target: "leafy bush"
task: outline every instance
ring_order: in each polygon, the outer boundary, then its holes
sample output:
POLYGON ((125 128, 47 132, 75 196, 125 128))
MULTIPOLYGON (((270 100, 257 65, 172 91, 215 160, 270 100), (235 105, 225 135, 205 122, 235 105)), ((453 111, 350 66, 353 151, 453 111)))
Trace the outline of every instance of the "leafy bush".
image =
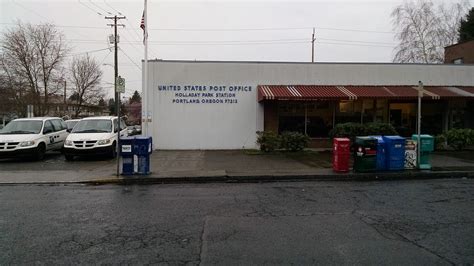
POLYGON ((260 147, 260 150, 267 152, 269 152, 273 151, 278 148, 279 148, 280 144, 280 140, 279 136, 275 133, 271 131, 257 131, 257 143, 260 147))
POLYGON ((377 135, 399 135, 395 129, 391 124, 385 123, 381 123, 377 122, 364 124, 356 123, 347 123, 337 124, 334 129, 330 131, 329 135, 331 138, 338 137, 345 137, 350 138, 353 142, 356 136, 377 135))
POLYGON ((307 147, 310 140, 308 136, 298 132, 283 132, 280 136, 280 147, 283 149, 291 151, 300 151, 307 147))
POLYGON ((461 150, 470 145, 474 144, 474 130, 472 129, 449 129, 445 134, 448 145, 452 147, 457 150, 461 150))
POLYGON ((374 122, 372 123, 368 123, 364 125, 365 127, 365 134, 368 135, 398 135, 397 131, 395 129, 391 124, 387 123, 374 122))
POLYGON ((354 140, 356 136, 361 136, 365 135, 365 128, 363 124, 348 122, 350 123, 346 123, 338 124, 330 131, 329 135, 331 138, 338 137, 345 137, 349 138, 353 141, 354 140))
POLYGON ((435 149, 438 150, 445 150, 447 142, 446 137, 444 134, 440 134, 440 135, 435 136, 434 140, 435 142, 435 149))

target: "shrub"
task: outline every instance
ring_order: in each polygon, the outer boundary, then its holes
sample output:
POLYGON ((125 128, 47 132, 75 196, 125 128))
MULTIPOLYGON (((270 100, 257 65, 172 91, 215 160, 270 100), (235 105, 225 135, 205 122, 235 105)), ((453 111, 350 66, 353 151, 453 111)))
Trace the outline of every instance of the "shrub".
POLYGON ((377 135, 399 135, 395 129, 391 124, 385 123, 381 123, 377 122, 364 124, 356 123, 347 123, 337 124, 334 129, 330 131, 329 135, 331 138, 338 137, 345 137, 350 138, 353 142, 356 136, 377 135))
POLYGON ((283 132, 280 136, 280 147, 283 149, 291 151, 300 151, 307 147, 310 140, 308 136, 298 132, 283 132))
POLYGON ((452 147, 457 150, 461 150, 468 146, 469 145, 474 144, 474 130, 470 129, 449 129, 445 134, 448 145, 452 147))
POLYGON ((329 135, 331 138, 338 137, 345 137, 349 138, 353 141, 354 140, 356 136, 361 136, 365 135, 365 129, 364 125, 358 123, 354 123, 350 122, 351 123, 346 123, 338 124, 330 131, 329 135))
POLYGON ((435 149, 438 150, 445 150, 446 148, 446 136, 444 134, 440 134, 440 135, 435 136, 434 140, 435 142, 435 149))
POLYGON ((260 147, 260 151, 261 150, 265 152, 269 152, 273 151, 278 148, 279 148, 280 144, 280 140, 279 136, 275 133, 271 131, 257 131, 257 143, 260 147))
POLYGON ((368 135, 398 135, 397 131, 395 129, 391 124, 387 123, 374 122, 372 123, 368 123, 364 125, 365 127, 365 134, 368 135))

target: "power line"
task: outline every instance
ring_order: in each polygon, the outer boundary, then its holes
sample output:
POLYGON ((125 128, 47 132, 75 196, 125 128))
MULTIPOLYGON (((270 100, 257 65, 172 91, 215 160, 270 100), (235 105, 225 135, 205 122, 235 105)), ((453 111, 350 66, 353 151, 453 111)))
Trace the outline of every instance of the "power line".
POLYGON ((93 9, 90 7, 86 5, 79 0, 77 1, 82 5, 96 14, 100 16, 104 15, 103 14, 94 9, 93 9))
POLYGON ((93 53, 106 50, 110 50, 110 48, 102 48, 104 49, 100 49, 94 50, 86 51, 74 54, 68 55, 65 56, 68 57, 80 55, 84 54, 93 53))
POLYGON ((102 65, 107 58, 112 52, 111 48, 109 51, 109 53, 107 53, 105 57, 100 61, 99 65, 102 65))
POLYGON ((141 71, 141 67, 137 64, 135 63, 133 59, 131 59, 131 58, 124 50, 119 47, 119 48, 123 53, 130 61, 132 63, 141 71))
MULTIPOLYGON (((227 41, 223 40, 193 41, 149 41, 149 44, 154 45, 240 45, 263 44, 269 44, 292 43, 307 43, 312 41, 305 38, 295 38, 293 39, 275 39, 253 40, 231 40, 227 41)), ((359 46, 366 46, 372 44, 374 44, 369 46, 394 47, 396 44, 384 42, 377 42, 359 41, 353 40, 333 39, 319 38, 319 40, 323 40, 323 42, 320 41, 315 43, 343 44, 359 46), (324 40, 329 41, 331 42, 324 42, 324 40)), ((71 39, 67 41, 79 43, 91 43, 104 42, 100 40, 89 40, 71 39)), ((121 42, 124 44, 130 44, 136 46, 137 41, 128 41, 126 42, 121 42)))
MULTIPOLYGON (((150 31, 199 31, 203 32, 207 31, 214 32, 220 32, 227 31, 231 32, 238 31, 280 31, 303 30, 308 30, 314 27, 295 27, 293 28, 232 28, 234 29, 226 28, 165 28, 149 28, 150 31)), ((336 31, 359 32, 372 33, 391 34, 395 34, 399 32, 391 31, 381 31, 369 30, 336 28, 320 27, 315 27, 316 30, 329 30, 336 31)), ((84 26, 62 25, 56 25, 57 27, 72 28, 98 29, 104 29, 104 27, 92 26, 84 26)), ((94 10, 80 2, 80 3, 91 10, 95 13, 101 13, 94 10)), ((131 28, 135 30, 140 29, 132 26, 131 28)), ((0 23, 1 24, 14 24, 12 23, 0 23)))
MULTIPOLYGON (((31 9, 26 7, 23 5, 15 1, 11 1, 14 3, 24 9, 32 13, 48 22, 50 19, 31 9)), ((76 31, 72 31, 75 33, 81 36, 86 37, 88 37, 76 31)), ((11 23, 2 23, 0 24, 6 24, 17 25, 19 24, 11 23)), ((30 25, 34 25, 38 26, 42 24, 32 24, 30 25)))
MULTIPOLYGON (((295 27, 291 28, 232 28, 234 29, 226 28, 206 28, 208 29, 200 28, 151 28, 148 30, 155 31, 214 31, 218 32, 227 31, 233 32, 234 31, 277 31, 300 30, 308 30, 314 28, 312 27, 295 27)), ((317 30, 331 30, 338 31, 361 32, 374 33, 393 34, 398 32, 384 31, 367 30, 351 29, 335 28, 319 27, 313 27, 317 30)))
POLYGON ((28 8, 21 4, 15 1, 12 1, 12 2, 26 10, 36 15, 41 18, 47 20, 45 21, 50 21, 50 19, 45 17, 46 16, 44 16, 33 10, 28 8))
POLYGON ((104 11, 110 15, 112 15, 112 13, 104 9, 90 0, 89 1, 90 3, 95 6, 104 11))
MULTIPOLYGON (((106 29, 109 27, 103 26, 104 27, 87 26, 80 26, 62 25, 58 25, 54 24, 55 27, 62 28, 71 28, 88 29, 99 29, 104 30, 102 29, 106 29)), ((8 23, 0 22, 0 25, 18 25, 15 23, 8 23)), ((39 24, 30 24, 33 25, 41 25, 39 24)))
POLYGON ((119 11, 117 10, 106 2, 107 1, 103 0, 104 4, 108 6, 113 10, 119 14, 120 15, 124 15, 119 11))
POLYGON ((361 43, 374 44, 391 45, 395 46, 397 44, 392 43, 382 42, 372 42, 364 41, 348 40, 335 39, 319 38, 321 40, 333 41, 342 42, 350 42, 361 43))
MULTIPOLYGON (((126 17, 125 16, 126 23, 131 27, 129 27, 134 33, 137 37, 139 41, 140 40, 142 39, 142 36, 140 36, 138 28, 133 27, 130 20, 126 17)), ((119 11, 110 5, 104 0, 103 0, 105 4, 117 12, 121 15, 122 15, 122 12, 119 11)), ((131 39, 135 38, 129 33, 129 29, 127 28, 125 28, 125 31, 133 38, 131 39)), ((155 58, 158 53, 157 53, 152 49, 149 50, 155 55, 155 58)), ((140 48, 138 47, 139 49, 137 50, 140 50, 140 48)))

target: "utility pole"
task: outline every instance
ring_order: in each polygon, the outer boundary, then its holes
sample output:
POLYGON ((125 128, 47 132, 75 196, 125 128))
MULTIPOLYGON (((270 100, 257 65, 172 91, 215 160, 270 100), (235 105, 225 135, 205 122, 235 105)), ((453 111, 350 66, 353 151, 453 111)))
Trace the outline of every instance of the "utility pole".
POLYGON ((125 16, 120 16, 114 15, 116 16, 106 16, 105 19, 113 19, 115 23, 106 25, 114 27, 114 49, 115 53, 114 58, 114 81, 115 97, 117 121, 117 125, 118 129, 117 134, 116 150, 117 152, 117 164, 116 175, 119 176, 120 158, 120 151, 119 147, 120 135, 120 94, 117 88, 118 74, 118 43, 117 26, 125 27, 125 24, 117 24, 118 19, 125 19, 125 16))
POLYGON ((315 38, 315 29, 313 26, 312 41, 312 61, 314 64, 314 43, 316 39, 315 38))

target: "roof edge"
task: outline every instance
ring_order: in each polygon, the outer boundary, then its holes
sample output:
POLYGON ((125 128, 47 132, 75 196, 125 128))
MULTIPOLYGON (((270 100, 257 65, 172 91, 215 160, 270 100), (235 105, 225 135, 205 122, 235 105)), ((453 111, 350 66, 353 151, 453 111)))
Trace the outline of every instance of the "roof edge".
MULTIPOLYGON (((293 64, 316 65, 409 65, 438 66, 457 66, 455 67, 464 66, 474 66, 474 64, 446 64, 442 63, 438 64, 431 63, 427 64, 423 63, 402 63, 380 62, 313 62, 308 62, 286 61, 237 61, 215 60, 172 60, 155 59, 151 60, 148 60, 149 63, 153 62, 166 63, 220 63, 243 64, 293 64)), ((142 59, 142 64, 144 61, 142 59)))

